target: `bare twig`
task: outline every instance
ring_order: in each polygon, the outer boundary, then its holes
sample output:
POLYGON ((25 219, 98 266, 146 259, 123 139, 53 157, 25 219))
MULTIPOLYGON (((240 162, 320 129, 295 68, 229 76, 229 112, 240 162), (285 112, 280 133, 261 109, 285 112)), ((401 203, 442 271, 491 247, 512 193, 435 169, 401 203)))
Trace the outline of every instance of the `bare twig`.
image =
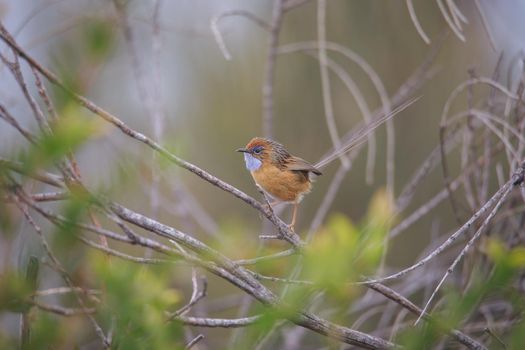
MULTIPOLYGON (((522 166, 502 188, 497 192, 502 192, 494 207, 480 226, 478 230, 468 242, 447 270, 430 297, 421 313, 422 316, 426 312, 437 292, 448 276, 452 273, 459 262, 465 255, 470 248, 477 240, 486 227, 497 212, 500 207, 504 202, 506 198, 514 188, 514 186, 521 185, 523 182, 525 171, 525 161, 522 166)), ((420 315, 416 323, 420 320, 421 316, 420 315)))
POLYGON ((274 0, 272 14, 272 18, 270 26, 268 44, 268 50, 266 60, 262 90, 262 132, 264 137, 273 138, 273 120, 274 116, 273 99, 273 91, 275 76, 275 68, 278 49, 277 47, 279 34, 281 27, 282 19, 284 14, 283 9, 283 0, 274 0))
POLYGON ((291 10, 301 6, 307 3, 312 0, 286 0, 283 5, 283 11, 287 12, 291 10))
MULTIPOLYGON (((317 17, 317 22, 318 46, 319 46, 318 55, 320 71, 323 102, 325 117, 332 143, 335 149, 339 149, 341 146, 341 142, 338 133, 334 115, 329 76, 327 66, 326 39, 326 0, 318 0, 317 17)), ((341 154, 339 158, 344 167, 348 169, 349 163, 345 155, 341 154)))
POLYGON ((196 326, 200 327, 217 328, 232 328, 245 327, 253 324, 259 321, 262 316, 258 315, 249 317, 234 319, 207 318, 197 317, 183 316, 179 316, 174 319, 186 325, 196 326))
MULTIPOLYGON (((508 186, 503 186, 466 222, 443 243, 433 251, 415 264, 396 273, 385 277, 367 280, 365 283, 376 283, 398 278, 402 277, 409 272, 414 270, 422 266, 446 249, 455 242, 457 238, 463 234, 471 227, 474 222, 496 203, 499 203, 499 200, 503 194, 508 190, 508 186)), ((511 183, 511 179, 507 184, 511 183)))
POLYGON ((406 0, 406 4, 409 12, 410 17, 419 35, 425 43, 429 45, 430 44, 430 40, 422 28, 417 16, 416 12, 415 12, 412 0, 406 0))
MULTIPOLYGON (((400 305, 407 310, 416 315, 423 315, 424 320, 431 320, 430 316, 422 311, 422 310, 402 295, 396 292, 392 289, 385 286, 381 284, 371 283, 367 287, 374 290, 400 305)), ((486 348, 478 342, 471 338, 465 334, 457 330, 451 329, 450 332, 451 336, 464 345, 471 349, 481 350, 486 348)))
MULTIPOLYGON (((29 194, 29 195, 33 201, 39 202, 58 201, 63 200, 69 198, 69 193, 67 192, 60 191, 58 192, 49 192, 43 193, 29 194)), ((10 196, 9 196, 5 198, 6 201, 10 201, 15 200, 10 196)))
POLYGON ((31 301, 30 303, 35 306, 39 308, 40 310, 63 316, 69 317, 73 316, 89 314, 94 314, 97 310, 94 308, 66 308, 61 306, 44 303, 37 301, 31 301))
POLYGON ((489 39, 491 46, 494 51, 497 51, 496 44, 486 17, 484 12, 481 7, 479 0, 474 0, 475 7, 477 10, 481 19, 483 26, 484 29, 489 39))
POLYGON ((222 13, 213 17, 210 23, 211 30, 214 35, 216 42, 220 49, 225 59, 229 61, 232 57, 229 51, 226 46, 222 35, 220 30, 218 26, 221 20, 227 17, 231 17, 235 16, 244 17, 250 20, 262 28, 269 32, 271 31, 271 25, 266 22, 258 17, 254 14, 248 11, 242 10, 231 10, 222 13))
POLYGON ((461 32, 461 28, 458 28, 456 24, 450 17, 444 4, 443 5, 443 0, 436 0, 436 1, 441 12, 445 20, 454 33, 461 41, 465 42, 466 40, 464 36, 461 32))
POLYGON ((194 346, 200 341, 203 339, 204 339, 204 335, 200 334, 199 334, 188 343, 185 347, 185 349, 190 349, 194 346))
POLYGON ((201 277, 202 288, 199 288, 195 269, 192 269, 192 281, 193 291, 190 300, 187 304, 180 308, 176 311, 169 315, 168 320, 172 320, 187 313, 191 308, 207 295, 207 281, 205 277, 201 277))
POLYGON ((21 164, 21 163, 1 158, 0 159, 0 166, 7 168, 13 171, 24 175, 46 184, 59 188, 65 187, 63 178, 55 174, 39 171, 32 172, 28 172, 28 169, 21 164))
POLYGON ((286 257, 293 255, 297 253, 297 250, 296 250, 292 248, 287 250, 272 254, 258 257, 250 259, 246 259, 238 260, 234 261, 239 265, 241 266, 248 265, 253 265, 266 261, 286 257))
MULTIPOLYGON (((75 291, 75 288, 73 282, 54 254, 52 252, 49 245, 44 237, 40 228, 34 221, 30 215, 26 207, 21 203, 17 201, 16 203, 21 212, 23 213, 26 219, 32 226, 39 237, 42 244, 48 256, 61 275, 64 280, 73 291, 76 298, 82 309, 87 316, 94 328, 96 333, 102 341, 104 348, 109 348, 110 344, 102 329, 93 316, 90 314, 89 309, 85 304, 80 293, 75 291)), ((25 197, 19 188, 16 194, 25 197)))

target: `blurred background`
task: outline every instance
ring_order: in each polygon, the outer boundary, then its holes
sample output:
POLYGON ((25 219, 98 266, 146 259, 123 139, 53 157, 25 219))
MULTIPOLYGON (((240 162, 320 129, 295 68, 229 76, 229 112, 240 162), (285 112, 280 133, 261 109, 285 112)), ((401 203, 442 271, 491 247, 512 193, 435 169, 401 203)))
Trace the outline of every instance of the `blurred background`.
MULTIPOLYGON (((232 10, 249 11, 268 23, 272 21, 272 1, 241 0, 126 1, 120 13, 110 0, 0 0, 0 19, 22 47, 46 67, 56 73, 74 90, 84 95, 134 128, 162 144, 179 156, 255 197, 260 197, 237 149, 244 146, 253 136, 263 136, 263 87, 267 59, 269 36, 264 29, 243 16, 222 17, 216 24, 231 58, 225 59, 211 25, 219 14, 232 10), (126 40, 126 25, 133 40, 126 40)), ((421 99, 395 118, 394 197, 398 195, 408 179, 439 142, 439 123, 445 102, 454 88, 471 76, 492 76, 499 58, 502 84, 516 84, 520 68, 515 59, 525 45, 525 4, 521 1, 477 1, 457 1, 457 5, 466 18, 459 36, 452 32, 435 1, 414 2, 414 9, 420 24, 431 43, 427 45, 417 31, 404 1, 363 1, 327 0, 326 39, 349 48, 373 68, 391 97, 436 49, 438 54, 431 61, 433 74, 416 93, 421 99)), ((83 179, 90 188, 106 194, 129 207, 221 247, 229 257, 252 257, 259 248, 262 219, 254 210, 235 198, 185 171, 154 157, 150 149, 103 122, 97 122, 95 135, 80 146, 76 153, 83 179)), ((325 118, 318 58, 303 52, 277 55, 273 86, 273 138, 284 144, 291 153, 314 163, 330 150, 332 145, 325 118)), ((340 212, 354 222, 360 222, 368 210, 370 199, 386 182, 386 132, 382 126, 376 133, 377 147, 371 181, 366 181, 367 150, 360 153, 338 192, 327 217, 340 212)), ((389 266, 409 265, 429 242, 431 228, 439 225, 438 232, 446 232, 457 224, 448 202, 444 201, 432 215, 416 223, 391 243, 388 255, 389 266)), ((317 2, 308 1, 283 15, 277 45, 317 40, 317 2)), ((357 104, 341 80, 331 73, 330 82, 335 120, 340 137, 364 119, 357 104)), ((338 161, 334 161, 316 181, 313 191, 302 202, 296 229, 304 236, 336 172, 338 161)), ((0 72, 0 99, 28 130, 36 131, 37 127, 11 75, 3 66, 0 72)), ((381 101, 371 80, 360 67, 339 53, 329 52, 329 57, 346 71, 361 91, 371 111, 381 108, 381 101)), ((28 226, 20 226, 17 237, 2 247, 3 264, 19 265, 38 249, 28 226)), ((8 124, 0 123, 0 157, 10 158, 28 145, 8 124)), ((418 190, 409 208, 416 208, 444 186, 440 169, 434 171, 418 190)), ((87 112, 69 105, 68 99, 50 88, 58 110, 97 118, 87 112)), ((453 105, 452 111, 465 109, 468 99, 464 93, 453 105)), ((458 155, 451 157, 451 173, 459 169, 458 155)), ((288 221, 289 209, 281 213, 288 221)), ((481 96, 489 91, 479 87, 481 96)))

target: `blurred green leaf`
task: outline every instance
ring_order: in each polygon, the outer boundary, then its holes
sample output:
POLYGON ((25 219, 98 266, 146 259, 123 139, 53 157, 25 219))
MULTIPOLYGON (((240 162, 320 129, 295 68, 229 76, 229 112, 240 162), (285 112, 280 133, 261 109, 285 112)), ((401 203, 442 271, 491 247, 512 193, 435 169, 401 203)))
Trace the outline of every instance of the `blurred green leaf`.
POLYGON ((337 295, 342 296, 347 293, 347 282, 353 280, 357 275, 354 263, 358 245, 359 237, 359 233, 347 217, 341 214, 336 214, 330 218, 326 227, 317 233, 311 244, 306 247, 304 258, 304 265, 305 275, 308 279, 313 281, 318 285, 337 295))
POLYGON ((25 277, 7 270, 4 274, 0 275, 0 309, 7 310, 20 313, 28 311, 31 306, 31 304, 27 301, 33 291, 32 286, 25 277))
POLYGON ((77 237, 80 230, 77 225, 79 223, 84 221, 88 215, 90 207, 98 203, 95 197, 92 196, 82 188, 71 184, 70 189, 70 196, 68 199, 64 200, 61 206, 61 215, 66 221, 56 226, 56 233, 53 237, 53 246, 59 251, 69 252, 74 247, 80 245, 80 243, 77 237))
POLYGON ((126 349, 142 349, 146 348, 159 349, 173 349, 178 344, 182 347, 181 326, 175 322, 166 322, 166 311, 173 311, 181 299, 179 291, 170 287, 169 278, 170 266, 147 266, 135 265, 116 259, 109 259, 104 255, 92 251, 89 260, 96 277, 105 291, 103 302, 99 309, 107 324, 111 324, 113 319, 115 320, 115 341, 117 348, 126 349))
POLYGON ((5 330, 1 329, 0 330, 0 348, 3 349, 14 349, 17 347, 17 343, 15 339, 15 337, 9 336, 9 335, 5 330))
POLYGON ((56 121, 51 126, 52 132, 41 134, 36 143, 31 145, 26 151, 20 153, 19 160, 23 164, 25 173, 31 174, 40 169, 45 169, 64 159, 69 154, 76 151, 85 143, 93 137, 97 137, 105 132, 102 121, 92 118, 87 118, 80 109, 72 106, 56 121))
POLYGON ((410 327, 406 330, 398 337, 397 342, 403 346, 403 349, 410 350, 432 349, 434 344, 439 340, 439 337, 442 333, 439 327, 433 322, 428 323, 428 322, 416 327, 410 327))
MULTIPOLYGON (((9 206, 7 205, 7 201, 0 200, 0 231, 3 235, 7 235, 11 233, 12 229, 12 219, 11 214, 9 210, 9 206)), ((9 170, 5 164, 0 160, 0 198, 4 198, 10 194, 7 187, 10 182, 7 177, 9 170)))
POLYGON ((32 291, 32 292, 36 291, 38 287, 39 271, 40 264, 38 258, 34 256, 30 256, 26 270, 26 279, 32 291))
POLYGON ((358 264, 362 267, 361 274, 368 274, 374 271, 378 266, 384 254, 386 247, 386 239, 393 219, 394 209, 391 197, 383 188, 375 193, 371 200, 367 215, 361 227, 361 238, 359 244, 359 250, 358 261, 362 261, 358 264))
POLYGON ((514 325, 507 344, 507 349, 524 349, 525 347, 525 321, 521 320, 515 325, 514 325))
POLYGON ((354 288, 347 283, 358 279, 362 274, 367 274, 376 269, 383 255, 385 239, 389 229, 389 225, 392 220, 393 210, 390 200, 385 191, 378 191, 372 199, 367 217, 358 230, 344 214, 335 214, 329 219, 327 224, 315 237, 311 244, 307 247, 305 257, 305 273, 308 278, 329 291, 342 297, 351 295, 354 288))
POLYGON ((114 46, 115 42, 115 37, 112 24, 108 20, 100 19, 94 19, 87 22, 83 27, 83 35, 87 53, 91 55, 92 60, 98 60, 105 59, 106 57, 114 46))
POLYGON ((99 66, 105 63, 116 45, 115 32, 114 24, 111 17, 106 17, 90 18, 83 21, 73 35, 62 38, 51 51, 50 54, 54 62, 54 69, 67 89, 52 85, 53 95, 58 112, 61 113, 64 107, 71 104, 75 104, 69 91, 82 94, 85 94, 93 82, 99 71, 99 66))

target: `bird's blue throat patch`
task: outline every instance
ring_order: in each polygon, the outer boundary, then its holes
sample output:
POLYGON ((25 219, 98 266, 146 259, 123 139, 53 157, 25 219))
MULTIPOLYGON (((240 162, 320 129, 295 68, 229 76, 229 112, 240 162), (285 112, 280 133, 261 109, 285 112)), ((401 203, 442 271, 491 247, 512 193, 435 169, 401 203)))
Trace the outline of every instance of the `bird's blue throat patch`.
POLYGON ((248 153, 244 153, 245 164, 247 169, 250 171, 255 171, 261 167, 262 163, 261 161, 250 154, 248 153))

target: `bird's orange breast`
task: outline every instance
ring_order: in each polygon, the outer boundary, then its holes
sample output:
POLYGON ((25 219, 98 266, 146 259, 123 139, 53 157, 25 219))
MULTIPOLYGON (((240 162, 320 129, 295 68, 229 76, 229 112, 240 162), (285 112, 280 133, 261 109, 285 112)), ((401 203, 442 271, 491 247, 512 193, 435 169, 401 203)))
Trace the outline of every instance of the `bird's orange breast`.
POLYGON ((300 200, 302 196, 310 191, 311 187, 311 183, 308 176, 296 171, 282 170, 275 166, 275 165, 264 162, 260 168, 252 172, 251 173, 256 183, 262 187, 269 194, 276 199, 283 201, 290 202, 300 200))

